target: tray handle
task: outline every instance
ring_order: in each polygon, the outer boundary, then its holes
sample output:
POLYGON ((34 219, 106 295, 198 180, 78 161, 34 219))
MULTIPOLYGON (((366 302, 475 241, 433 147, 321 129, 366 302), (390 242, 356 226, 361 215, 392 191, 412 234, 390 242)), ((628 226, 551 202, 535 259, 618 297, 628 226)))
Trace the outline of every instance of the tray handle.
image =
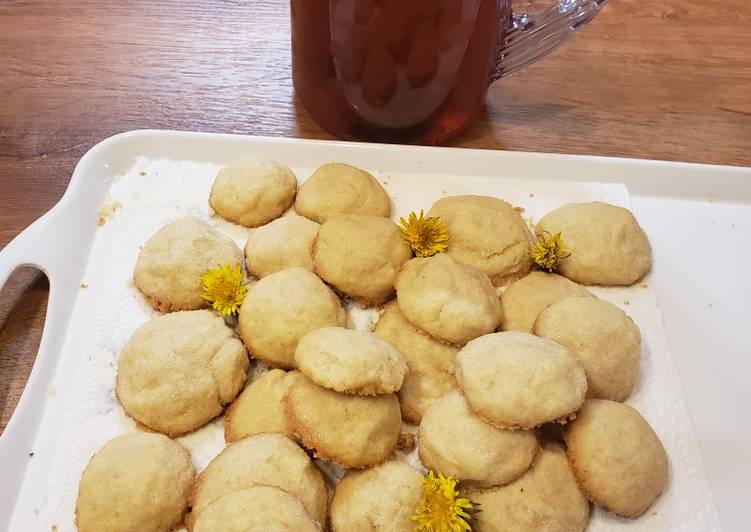
POLYGON ((2 522, 10 518, 19 491, 46 402, 47 389, 52 380, 75 302, 88 250, 88 246, 82 230, 86 222, 95 223, 87 209, 76 208, 65 196, 54 208, 29 226, 0 251, 0 286, 4 285, 10 275, 19 267, 28 266, 38 268, 48 276, 50 288, 44 327, 36 358, 27 382, 14 412, 0 438, 0 463, 2 463, 3 477, 0 487, 0 529, 10 524, 2 522))

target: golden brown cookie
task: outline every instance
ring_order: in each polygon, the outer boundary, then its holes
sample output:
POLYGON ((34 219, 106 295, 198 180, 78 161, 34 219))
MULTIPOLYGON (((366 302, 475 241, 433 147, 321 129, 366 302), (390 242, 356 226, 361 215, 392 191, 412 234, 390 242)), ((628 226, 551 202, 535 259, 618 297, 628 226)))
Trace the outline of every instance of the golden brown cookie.
POLYGON ((248 272, 255 277, 260 278, 284 269, 294 267, 301 267, 313 272, 313 245, 320 225, 302 216, 288 215, 277 219, 253 231, 247 241, 245 248, 245 255, 248 272))
POLYGON ((638 328, 627 314, 611 303, 588 297, 574 297, 560 300, 540 313, 534 327, 534 334, 550 339, 568 348, 573 356, 581 363, 587 376, 589 397, 622 401, 628 397, 638 377, 641 348, 641 336, 638 328))
POLYGON ((389 196, 377 180, 369 173, 353 166, 342 163, 328 163, 319 167, 300 187, 295 204, 296 213, 322 224, 334 216, 344 214, 360 214, 390 218, 391 210, 391 202, 389 196))
POLYGON ((451 238, 448 253, 458 260, 476 267, 488 276, 494 284, 499 285, 510 279, 518 278, 526 274, 531 268, 530 248, 532 236, 523 218, 510 204, 498 198, 483 196, 466 195, 445 197, 437 201, 426 215, 430 217, 438 217, 446 223, 451 238))
POLYGON ((431 336, 444 342, 461 345, 477 337, 494 331, 502 320, 502 309, 498 295, 487 276, 475 267, 460 262, 445 253, 426 258, 415 258, 407 262, 397 276, 395 283, 399 308, 408 321, 431 336))
POLYGON ((374 532, 411 532, 415 527, 415 523, 410 518, 417 508, 422 492, 422 474, 415 468, 401 461, 392 460, 366 470, 348 473, 337 486, 330 510, 331 526, 332 532, 369 531, 374 532))
POLYGON ((189 452, 179 444, 160 434, 135 432, 111 439, 92 457, 84 472, 79 485, 76 509, 76 525, 79 532, 167 532, 181 523, 187 509, 189 496, 195 473, 189 452))
POLYGON ((668 479, 668 459, 662 444, 652 428, 636 410, 628 405, 611 401, 595 399, 586 402, 564 434, 569 460, 581 488, 590 500, 620 516, 635 518, 646 512, 664 490, 668 479))
POLYGON ((235 490, 260 486, 269 486, 279 488, 301 501, 307 512, 315 522, 321 525, 326 522, 327 498, 327 490, 322 474, 303 450, 291 440, 280 434, 274 433, 264 433, 247 437, 226 447, 220 454, 215 457, 197 478, 192 499, 192 512, 188 519, 189 528, 202 518, 202 512, 222 496, 235 490))
POLYGON ((242 264, 242 253, 235 243, 228 237, 223 235, 198 218, 189 217, 176 220, 167 224, 154 234, 143 246, 139 254, 133 276, 135 285, 146 297, 151 306, 163 312, 198 309, 206 306, 201 294, 201 278, 205 271, 216 267, 221 264, 242 264))
POLYGON ((326 327, 312 331, 302 338, 297 346, 295 360, 300 371, 318 385, 338 392, 368 395, 391 393, 400 389, 407 370, 406 361, 400 352, 391 344, 372 332, 346 329, 341 327, 326 327))
POLYGON ((392 302, 386 308, 375 327, 375 333, 387 340, 399 350, 407 361, 408 370, 398 394, 403 419, 411 423, 419 423, 425 410, 437 399, 452 390, 456 389, 456 381, 454 375, 454 364, 458 348, 440 342, 419 331, 404 318, 396 302, 392 302))
POLYGON ((359 468, 371 466, 382 462, 392 455, 396 447, 401 428, 401 419, 398 401, 394 393, 375 396, 359 396, 340 393, 320 387, 301 375, 291 387, 285 398, 285 408, 291 425, 306 447, 313 450, 318 458, 329 460, 349 468, 359 468))
POLYGON ((587 389, 586 377, 582 367, 566 348, 554 342, 525 333, 512 331, 486 335, 469 343, 458 353, 456 361, 456 377, 463 394, 474 412, 493 425, 504 429, 530 429, 551 421, 564 421, 573 416, 584 401, 587 389))
POLYGON ((232 222, 249 227, 259 227, 281 216, 294 202, 297 189, 297 180, 295 174, 286 166, 277 162, 252 159, 240 159, 221 169, 218 173, 212 187, 209 202, 218 215, 232 222))
POLYGON ((220 317, 208 310, 174 312, 154 318, 140 327, 129 339, 119 358, 116 381, 116 395, 126 412, 148 428, 174 437, 197 429, 221 413, 225 405, 231 402, 244 385, 249 367, 248 355, 242 343, 220 317))
POLYGON ((589 503, 578 487, 567 460, 565 452, 559 444, 549 443, 543 446, 530 469, 518 479, 508 485, 487 489, 469 491, 467 495, 473 502, 479 504, 481 510, 477 515, 476 531, 482 532, 583 532, 587 526, 589 515, 589 503))
POLYGON ((504 312, 501 330, 506 331, 512 331, 531 332, 535 321, 540 312, 552 304, 566 297, 584 296, 595 297, 583 287, 562 276, 552 273, 535 271, 509 285, 501 295, 501 301, 504 312))
POLYGON ((244 389, 228 408, 225 414, 224 422, 226 442, 231 443, 251 435, 267 432, 277 432, 295 440, 294 432, 288 423, 283 406, 282 399, 295 379, 299 376, 298 372, 287 372, 277 369, 272 369, 258 377, 244 389))
POLYGON ((314 247, 314 261, 316 273, 340 292, 365 305, 378 305, 392 298, 394 293, 394 281, 400 268, 412 255, 409 245, 401 238, 397 226, 388 218, 351 214, 332 217, 321 226, 314 247))
POLYGON ((452 476, 465 483, 480 487, 489 487, 508 483, 522 475, 530 466, 539 447, 534 432, 520 430, 512 431, 495 428, 471 412, 465 399, 459 392, 453 391, 433 403, 426 411, 419 426, 419 461, 428 469, 452 476))
POLYGON ((298 341, 309 332, 318 328, 329 326, 344 326, 346 321, 345 312, 335 294, 314 274, 298 267, 285 269, 270 275, 250 285, 245 301, 239 312, 238 329, 243 340, 253 356, 274 366, 286 369, 295 368, 294 354, 298 341))
POLYGON ((538 234, 544 231, 552 235, 560 232, 565 246, 571 250, 571 255, 560 263, 558 272, 574 281, 588 285, 631 285, 646 275, 651 270, 651 248, 647 237, 631 212, 624 208, 601 202, 567 204, 547 214, 537 223, 536 230, 538 234))

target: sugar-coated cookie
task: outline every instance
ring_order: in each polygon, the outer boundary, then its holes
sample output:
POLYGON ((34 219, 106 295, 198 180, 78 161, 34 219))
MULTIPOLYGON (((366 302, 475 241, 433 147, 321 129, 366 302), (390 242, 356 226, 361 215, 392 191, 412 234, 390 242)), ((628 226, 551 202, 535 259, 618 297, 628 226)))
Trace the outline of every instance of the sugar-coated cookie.
POLYGON ((212 187, 209 202, 218 215, 232 222, 249 227, 261 226, 281 216, 294 202, 297 189, 297 180, 295 174, 286 166, 277 162, 252 159, 240 159, 219 170, 212 187))
POLYGON ((397 300, 400 309, 408 321, 431 336, 445 342, 461 345, 477 337, 494 331, 502 320, 502 308, 497 292, 486 275, 476 268, 458 261, 449 255, 442 253, 431 257, 412 259, 405 264, 396 279, 397 300))
POLYGON ((174 437, 194 430, 220 414, 224 406, 233 400, 244 385, 249 366, 248 355, 242 343, 220 317, 207 309, 172 313, 153 318, 138 329, 128 341, 119 358, 116 381, 116 395, 126 412, 148 428, 174 437))
POLYGON ((646 420, 632 406, 612 401, 594 399, 586 402, 564 434, 569 460, 581 488, 590 500, 620 516, 636 518, 646 512, 664 490, 668 479, 668 459, 660 440, 646 420))
POLYGON ((560 300, 541 312, 534 325, 534 334, 550 339, 568 348, 573 356, 581 363, 587 376, 589 397, 622 401, 628 397, 638 378, 641 347, 641 336, 638 328, 627 314, 611 303, 589 297, 573 297, 560 300))
POLYGON ((547 422, 568 420, 576 412, 584 401, 587 389, 587 383, 584 370, 566 348, 550 340, 519 332, 512 331, 486 335, 469 343, 458 353, 456 361, 456 375, 458 383, 472 410, 484 419, 499 428, 514 429, 530 429, 547 422))
POLYGON ((246 265, 249 273, 255 277, 260 278, 284 269, 294 267, 300 267, 313 271, 313 246, 319 228, 318 224, 304 217, 295 215, 286 215, 254 230, 247 241, 245 248, 246 265))
POLYGON ((189 496, 195 473, 189 452, 176 442, 161 434, 135 432, 111 439, 91 458, 80 481, 76 506, 76 525, 79 532, 168 532, 180 524, 187 509, 189 496))
POLYGON ((295 368, 294 354, 298 341, 309 332, 318 328, 329 326, 345 326, 346 315, 337 296, 314 274, 303 268, 296 267, 285 269, 265 277, 250 285, 245 301, 239 312, 238 329, 243 340, 253 356, 274 366, 286 369, 295 368))
POLYGON ((499 285, 508 280, 517 278, 526 274, 532 266, 530 251, 532 236, 522 216, 508 203, 498 198, 485 196, 464 195, 444 197, 436 202, 427 214, 428 217, 438 217, 446 223, 451 238, 448 253, 459 261, 472 265, 485 273, 495 285, 499 285))
POLYGON ((153 235, 144 245, 139 254, 133 277, 136 287, 142 292, 153 307, 163 312, 198 309, 206 306, 201 294, 201 278, 205 271, 223 264, 242 264, 242 252, 230 238, 223 235, 198 218, 187 217, 168 223, 153 235))
POLYGON ((369 173, 353 166, 342 163, 326 163, 318 168, 300 187, 295 203, 295 209, 297 213, 319 223, 323 223, 334 216, 342 214, 359 214, 389 218, 391 213, 391 202, 389 196, 377 180, 369 173))
POLYGON ((588 285, 631 285, 646 275, 651 270, 651 249, 647 236, 630 211, 621 207, 601 202, 567 204, 547 214, 537 223, 536 230, 539 235, 543 231, 553 235, 560 232, 565 246, 571 250, 571 255, 560 263, 558 272, 576 282, 588 285))

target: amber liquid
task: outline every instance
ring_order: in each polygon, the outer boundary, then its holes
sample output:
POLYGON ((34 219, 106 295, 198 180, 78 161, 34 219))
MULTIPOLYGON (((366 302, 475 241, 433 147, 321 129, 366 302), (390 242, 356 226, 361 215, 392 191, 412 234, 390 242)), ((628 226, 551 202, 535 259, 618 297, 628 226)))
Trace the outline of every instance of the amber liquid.
POLYGON ((434 144, 443 142, 467 126, 483 106, 496 52, 500 41, 501 14, 507 10, 506 0, 291 0, 293 80, 297 95, 314 119, 322 126, 342 138, 381 141, 434 144))

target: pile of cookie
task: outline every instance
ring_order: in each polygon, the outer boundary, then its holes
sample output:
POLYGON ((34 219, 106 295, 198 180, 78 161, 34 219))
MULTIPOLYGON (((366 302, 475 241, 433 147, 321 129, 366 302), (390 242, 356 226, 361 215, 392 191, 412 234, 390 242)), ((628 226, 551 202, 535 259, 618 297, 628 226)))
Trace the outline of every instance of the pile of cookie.
POLYGON ((166 531, 184 522, 190 531, 355 531, 462 530, 463 522, 477 531, 522 530, 585 530, 591 501, 623 517, 639 517, 667 487, 668 458, 656 434, 638 412, 624 403, 638 380, 641 344, 639 329, 621 309, 592 295, 583 285, 632 285, 652 268, 649 240, 628 210, 604 203, 567 204, 543 217, 532 232, 518 211, 498 197, 452 196, 436 201, 426 218, 439 221, 449 236, 448 246, 425 253, 392 221, 390 196, 369 172, 339 162, 322 165, 298 189, 296 175, 283 164, 248 159, 235 162, 218 172, 209 201, 216 215, 252 229, 243 253, 234 242, 198 218, 170 221, 143 245, 135 267, 133 282, 151 306, 163 313, 138 328, 121 351, 115 393, 125 412, 145 429, 111 439, 91 460, 80 481, 76 517, 79 531, 166 531), (417 454, 424 469, 458 480, 461 493, 475 507, 468 517, 432 515, 426 509, 423 472, 404 460, 410 424, 417 426, 417 454), (173 439, 196 430, 223 413, 226 446, 197 477, 188 451, 173 439), (217 287, 242 296, 235 321, 208 309, 201 279, 219 265, 237 266, 241 277, 219 279, 217 287), (380 310, 374 332, 348 328, 345 302, 380 310), (534 270, 533 252, 540 245, 563 252, 555 273, 534 270), (318 466, 326 461, 348 470, 338 483, 329 482, 318 466), (251 358, 266 371, 250 372, 251 358), (253 280, 246 289, 241 266, 253 280))

